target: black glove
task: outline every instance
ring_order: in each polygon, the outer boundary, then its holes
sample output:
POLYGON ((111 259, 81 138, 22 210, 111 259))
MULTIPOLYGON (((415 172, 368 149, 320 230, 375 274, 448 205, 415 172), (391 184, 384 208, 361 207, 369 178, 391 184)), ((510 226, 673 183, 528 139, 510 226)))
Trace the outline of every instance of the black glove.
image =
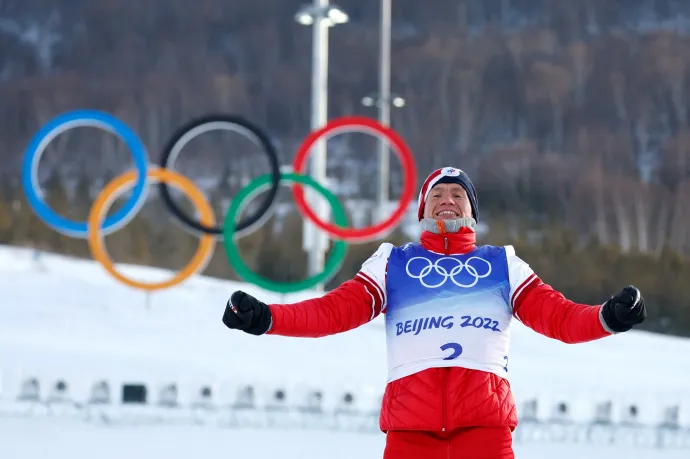
POLYGON ((241 330, 247 333, 255 335, 262 335, 268 331, 272 322, 272 317, 269 307, 264 303, 258 300, 252 296, 242 291, 236 291, 232 295, 226 306, 222 321, 228 328, 241 330))
POLYGON ((630 330, 633 325, 641 323, 646 319, 647 315, 644 300, 639 290, 633 286, 628 286, 615 295, 604 304, 602 308, 602 317, 609 329, 615 332, 625 332, 630 330))

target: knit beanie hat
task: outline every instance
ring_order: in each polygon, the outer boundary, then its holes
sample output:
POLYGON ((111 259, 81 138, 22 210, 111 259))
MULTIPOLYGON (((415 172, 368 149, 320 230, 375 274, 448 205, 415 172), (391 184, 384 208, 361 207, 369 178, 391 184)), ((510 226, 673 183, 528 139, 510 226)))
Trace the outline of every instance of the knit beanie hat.
POLYGON ((468 175, 458 168, 446 167, 433 171, 425 180, 420 191, 418 202, 418 218, 420 221, 423 219, 425 203, 432 188, 439 183, 455 183, 461 185, 467 193, 471 205, 473 218, 478 221, 479 211, 476 190, 468 175))

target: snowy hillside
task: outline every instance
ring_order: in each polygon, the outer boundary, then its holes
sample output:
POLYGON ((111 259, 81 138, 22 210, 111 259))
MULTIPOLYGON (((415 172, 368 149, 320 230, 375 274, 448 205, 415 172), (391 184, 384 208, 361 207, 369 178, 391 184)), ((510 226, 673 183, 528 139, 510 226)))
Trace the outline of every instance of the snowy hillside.
MULTIPOLYGON (((147 295, 117 284, 96 263, 46 254, 37 257, 31 250, 0 247, 0 400, 14 398, 24 378, 37 377, 46 386, 61 378, 69 381, 74 398, 85 399, 94 381, 141 382, 157 387, 170 382, 180 383, 182 400, 195 394, 202 383, 216 386, 221 398, 231 399, 239 385, 252 384, 264 389, 285 388, 288 396, 308 387, 323 389, 327 403, 332 403, 347 391, 353 391, 365 409, 374 407, 386 381, 386 357, 384 331, 380 319, 348 333, 316 340, 265 336, 257 337, 227 330, 220 320, 226 300, 235 289, 242 288, 268 302, 291 302, 310 296, 298 293, 283 298, 243 284, 196 277, 176 289, 147 295)), ((514 327, 510 360, 510 378, 518 405, 529 398, 539 399, 541 417, 548 417, 557 401, 569 403, 576 419, 591 420, 598 401, 613 400, 615 418, 633 402, 640 408, 640 421, 657 424, 666 405, 681 404, 681 421, 690 425, 690 401, 687 378, 690 373, 690 340, 633 332, 590 343, 570 346, 542 337, 518 323, 514 327)), ((160 279, 170 274, 149 268, 126 267, 122 270, 141 279, 160 279)), ((21 423, 0 421, 0 431, 14 432, 21 423)), ((382 446, 383 436, 373 436, 361 441, 382 446)))

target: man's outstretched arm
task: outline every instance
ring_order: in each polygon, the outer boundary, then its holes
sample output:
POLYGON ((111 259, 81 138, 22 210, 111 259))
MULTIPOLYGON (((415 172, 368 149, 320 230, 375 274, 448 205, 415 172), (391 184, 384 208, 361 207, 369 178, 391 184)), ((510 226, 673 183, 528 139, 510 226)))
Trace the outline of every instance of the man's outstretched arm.
POLYGON ((385 309, 386 303, 385 277, 388 257, 393 246, 384 242, 376 253, 363 264, 361 269, 353 279, 345 282, 335 289, 321 297, 290 304, 266 304, 243 292, 235 292, 227 305, 223 320, 226 326, 258 335, 266 333, 274 335, 300 337, 321 337, 344 332, 358 327, 374 319, 385 309))
POLYGON ((290 304, 268 304, 273 320, 267 334, 286 336, 301 337, 320 337, 344 332, 358 327, 374 319, 381 311, 383 304, 383 297, 369 281, 358 276, 353 279, 345 282, 335 289, 321 297, 290 304))
POLYGON ((565 298, 562 294, 543 282, 531 269, 527 264, 514 254, 512 247, 508 246, 507 251, 511 287, 510 292, 510 303, 514 316, 523 323, 540 334, 567 343, 580 343, 596 340, 613 334, 630 330, 634 324, 641 323, 646 317, 644 302, 638 290, 633 287, 628 287, 601 305, 589 305, 576 303, 565 298))

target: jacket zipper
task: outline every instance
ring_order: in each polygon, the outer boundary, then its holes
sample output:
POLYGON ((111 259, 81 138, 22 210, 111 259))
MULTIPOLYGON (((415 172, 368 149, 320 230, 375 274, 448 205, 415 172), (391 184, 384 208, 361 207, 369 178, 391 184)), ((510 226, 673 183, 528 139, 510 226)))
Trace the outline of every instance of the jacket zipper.
POLYGON ((441 431, 444 432, 446 431, 447 417, 446 396, 447 386, 447 382, 448 368, 442 368, 442 403, 441 407, 442 415, 442 426, 441 431))
MULTIPOLYGON (((445 368, 442 369, 443 372, 442 397, 442 426, 441 431, 444 432, 446 431, 446 396, 447 376, 447 372, 445 368)), ((444 249, 445 255, 449 255, 449 249, 448 251, 449 244, 448 237, 444 235, 444 249)))

